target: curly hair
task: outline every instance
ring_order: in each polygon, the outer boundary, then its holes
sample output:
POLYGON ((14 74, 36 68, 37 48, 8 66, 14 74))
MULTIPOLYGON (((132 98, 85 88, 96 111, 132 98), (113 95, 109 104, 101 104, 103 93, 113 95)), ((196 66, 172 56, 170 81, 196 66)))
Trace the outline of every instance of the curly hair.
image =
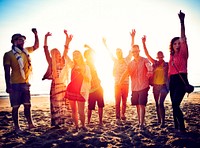
POLYGON ((171 56, 172 55, 174 55, 175 51, 173 48, 173 45, 175 41, 180 39, 180 37, 175 37, 171 40, 169 48, 171 56))

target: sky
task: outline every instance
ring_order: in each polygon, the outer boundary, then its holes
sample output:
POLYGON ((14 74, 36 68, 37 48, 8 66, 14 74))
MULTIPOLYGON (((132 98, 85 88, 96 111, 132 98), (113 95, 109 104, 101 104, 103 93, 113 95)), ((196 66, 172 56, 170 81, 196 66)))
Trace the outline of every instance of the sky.
MULTIPOLYGON (((33 66, 33 73, 31 81, 33 92, 46 92, 49 88, 50 81, 41 81, 41 79, 46 70, 47 66, 43 50, 44 35, 48 32, 52 32, 52 37, 49 37, 48 41, 49 49, 57 48, 62 52, 64 48, 65 37, 63 31, 64 29, 68 30, 68 33, 73 35, 73 39, 70 45, 69 55, 72 55, 73 50, 77 49, 83 52, 84 50, 83 44, 89 44, 96 52, 96 66, 103 85, 106 96, 111 97, 111 90, 114 90, 113 84, 112 69, 113 64, 107 51, 102 42, 102 37, 106 38, 109 49, 115 54, 115 48, 120 47, 123 51, 125 57, 130 49, 131 40, 130 33, 132 29, 136 30, 135 44, 140 45, 141 55, 145 56, 143 51, 141 38, 144 34, 148 37, 146 43, 150 54, 152 57, 156 57, 156 53, 159 49, 164 52, 166 62, 169 60, 169 44, 171 39, 176 36, 180 36, 180 22, 178 16, 180 10, 185 13, 185 21, 186 33, 189 49, 188 72, 189 81, 193 84, 200 85, 200 68, 197 67, 197 63, 200 63, 199 54, 200 14, 200 1, 196 0, 112 0, 39 0, 0 0, 0 62, 2 63, 3 54, 11 49, 10 39, 14 33, 20 33, 26 36, 27 38, 25 46, 33 46, 34 38, 31 28, 37 28, 40 42, 40 48, 31 54, 33 66)), ((0 89, 0 93, 5 91, 3 64, 0 64, 0 78, 1 84, 0 89)))

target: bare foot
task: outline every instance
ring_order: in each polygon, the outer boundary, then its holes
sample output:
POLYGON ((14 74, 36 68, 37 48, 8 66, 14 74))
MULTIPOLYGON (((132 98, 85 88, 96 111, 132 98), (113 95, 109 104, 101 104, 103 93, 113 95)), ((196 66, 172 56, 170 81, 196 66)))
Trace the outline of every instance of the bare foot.
POLYGON ((85 131, 89 130, 84 126, 83 126, 80 128, 84 131, 85 131))
POLYGON ((117 119, 116 122, 117 125, 121 125, 122 123, 120 119, 117 119))
POLYGON ((103 126, 103 122, 101 122, 100 121, 99 126, 103 126))
POLYGON ((122 120, 126 120, 126 117, 124 116, 121 117, 122 120))
POLYGON ((32 129, 37 127, 36 126, 32 124, 29 124, 28 127, 28 129, 32 129))

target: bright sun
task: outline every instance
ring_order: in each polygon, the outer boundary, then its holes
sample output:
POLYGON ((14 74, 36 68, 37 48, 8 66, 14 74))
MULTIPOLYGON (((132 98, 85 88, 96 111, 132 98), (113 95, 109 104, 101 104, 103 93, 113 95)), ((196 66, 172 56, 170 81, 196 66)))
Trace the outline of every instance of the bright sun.
POLYGON ((104 92, 104 98, 105 102, 114 102, 114 78, 112 74, 113 64, 113 62, 111 58, 107 52, 100 51, 96 51, 95 62, 96 68, 99 76, 101 80, 101 84, 103 88, 104 92))

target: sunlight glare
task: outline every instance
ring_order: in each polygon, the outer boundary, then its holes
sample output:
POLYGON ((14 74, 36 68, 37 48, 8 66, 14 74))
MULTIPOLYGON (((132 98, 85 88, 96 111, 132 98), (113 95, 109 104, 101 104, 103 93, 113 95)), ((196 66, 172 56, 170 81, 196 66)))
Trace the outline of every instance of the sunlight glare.
POLYGON ((102 50, 100 51, 96 51, 95 61, 95 65, 97 70, 97 72, 101 81, 101 84, 103 88, 104 92, 104 100, 106 103, 109 102, 114 102, 114 78, 112 74, 113 64, 113 62, 111 58, 108 53, 102 50))

